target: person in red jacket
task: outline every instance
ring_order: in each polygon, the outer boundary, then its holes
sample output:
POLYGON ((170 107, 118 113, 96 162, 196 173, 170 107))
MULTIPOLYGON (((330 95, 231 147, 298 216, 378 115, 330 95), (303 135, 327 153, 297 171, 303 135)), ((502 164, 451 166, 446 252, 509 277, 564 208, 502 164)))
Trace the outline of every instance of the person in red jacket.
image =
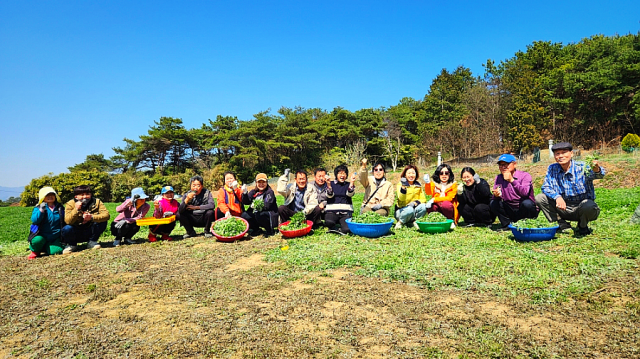
POLYGON ((235 173, 231 172, 224 172, 224 184, 218 192, 217 199, 217 203, 216 218, 221 218, 223 217, 228 218, 232 216, 236 217, 240 217, 244 210, 241 198, 243 190, 239 188, 235 173))

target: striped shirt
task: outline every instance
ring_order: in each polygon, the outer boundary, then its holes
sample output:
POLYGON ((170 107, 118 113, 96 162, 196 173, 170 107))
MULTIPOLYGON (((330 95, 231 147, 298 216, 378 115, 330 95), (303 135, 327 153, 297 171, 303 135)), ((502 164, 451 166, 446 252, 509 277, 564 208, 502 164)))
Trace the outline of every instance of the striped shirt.
POLYGON ((572 161, 566 173, 558 163, 551 164, 548 169, 542 188, 542 192, 551 198, 556 199, 561 196, 566 201, 579 202, 586 199, 595 200, 595 193, 593 184, 593 180, 603 178, 606 172, 604 168, 600 166, 600 173, 595 173, 591 168, 586 174, 585 162, 572 161))

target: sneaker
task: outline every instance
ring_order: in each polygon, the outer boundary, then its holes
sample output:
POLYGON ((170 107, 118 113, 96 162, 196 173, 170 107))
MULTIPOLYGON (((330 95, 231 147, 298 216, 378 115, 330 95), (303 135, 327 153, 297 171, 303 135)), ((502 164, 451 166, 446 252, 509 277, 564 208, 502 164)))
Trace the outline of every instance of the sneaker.
POLYGON ((131 239, 126 238, 123 240, 123 244, 124 244, 128 245, 137 244, 136 242, 131 239))
POLYGON ((88 242, 87 243, 87 249, 100 249, 101 247, 101 245, 96 241, 90 241, 88 242))
POLYGON ((121 245, 121 241, 120 239, 116 239, 115 241, 114 239, 113 246, 116 247, 117 247, 121 245))
POLYGON ((67 254, 78 251, 77 250, 77 246, 73 245, 66 245, 63 251, 63 254, 67 254))
POLYGON ((205 234, 204 232, 204 236, 205 238, 209 238, 213 237, 213 234, 209 232, 206 232, 205 234))
POLYGON ((39 256, 38 253, 31 251, 30 255, 28 256, 28 260, 32 260, 38 257, 39 256))
POLYGON ((469 223, 465 225, 464 228, 468 228, 476 226, 475 225, 475 223, 469 223))
POLYGON ((397 229, 401 229, 403 225, 404 224, 400 221, 398 221, 395 226, 394 228, 397 229))
POLYGON ((559 228, 555 231, 558 233, 569 232, 572 228, 570 224, 564 220, 560 219, 562 220, 558 220, 558 222, 559 228))
POLYGON ((419 230, 420 227, 419 227, 418 223, 414 221, 413 224, 413 226, 414 228, 419 230))
POLYGON ((188 233, 184 235, 183 234, 183 239, 186 239, 197 236, 195 232, 193 233, 188 233))
POLYGON ((149 242, 156 242, 157 240, 157 239, 156 235, 150 232, 148 235, 148 238, 149 242))
POLYGON ((452 221, 450 228, 452 230, 456 228, 455 222, 454 224, 452 221))
POLYGON ((504 232, 509 231, 510 233, 511 229, 507 226, 503 227, 500 227, 495 230, 497 232, 504 232))
POLYGON ((163 234, 161 238, 162 240, 171 241, 172 241, 172 237, 168 236, 170 235, 163 234))
POLYGON ((582 228, 581 226, 579 229, 578 227, 578 236, 586 236, 592 234, 592 230, 587 227, 582 228))

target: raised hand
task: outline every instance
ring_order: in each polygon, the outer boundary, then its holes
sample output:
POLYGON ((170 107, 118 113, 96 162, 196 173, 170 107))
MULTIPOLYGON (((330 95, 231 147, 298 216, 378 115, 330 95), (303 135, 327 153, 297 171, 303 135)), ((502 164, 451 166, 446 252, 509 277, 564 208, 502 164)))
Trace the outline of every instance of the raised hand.
POLYGON ((478 184, 480 183, 480 178, 478 174, 476 174, 478 173, 474 174, 473 178, 475 183, 478 184))

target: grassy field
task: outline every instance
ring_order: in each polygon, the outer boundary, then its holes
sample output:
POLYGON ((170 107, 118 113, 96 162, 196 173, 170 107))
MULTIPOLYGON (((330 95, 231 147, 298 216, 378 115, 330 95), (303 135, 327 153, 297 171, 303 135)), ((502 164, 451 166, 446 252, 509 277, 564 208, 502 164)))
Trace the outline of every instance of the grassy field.
MULTIPOLYGON (((0 357, 186 357, 454 357, 469 358, 500 357, 519 358, 592 357, 640 357, 640 314, 639 225, 629 225, 629 218, 640 201, 640 188, 626 176, 638 162, 618 155, 607 164, 614 170, 608 182, 597 185, 597 201, 603 212, 592 225, 595 234, 581 239, 565 233, 546 243, 517 243, 509 233, 496 233, 484 228, 460 228, 444 234, 423 234, 407 228, 377 239, 330 234, 320 229, 312 235, 287 241, 278 236, 224 244, 200 237, 172 242, 146 243, 146 228, 136 235, 141 244, 109 249, 112 238, 107 232, 101 239, 104 249, 27 261, 26 237, 31 208, 0 208, 0 330, 0 357)), ((544 172, 544 164, 527 170, 544 172)), ((116 204, 107 204, 114 218, 116 204)), ((357 206, 362 200, 361 193, 354 198, 357 206)))

